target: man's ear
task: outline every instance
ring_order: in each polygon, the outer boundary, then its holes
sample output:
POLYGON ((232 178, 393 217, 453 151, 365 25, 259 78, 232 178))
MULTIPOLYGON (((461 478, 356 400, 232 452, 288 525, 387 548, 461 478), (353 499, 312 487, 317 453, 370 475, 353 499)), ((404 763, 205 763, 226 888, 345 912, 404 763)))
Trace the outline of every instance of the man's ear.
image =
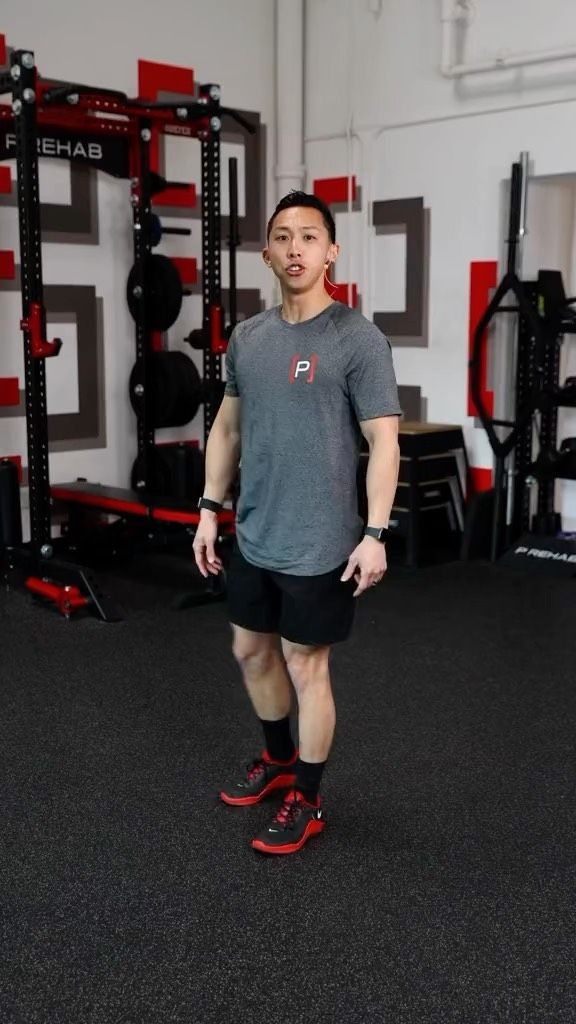
POLYGON ((262 251, 262 257, 264 261, 267 266, 271 266, 271 263, 270 256, 268 248, 264 248, 262 251))

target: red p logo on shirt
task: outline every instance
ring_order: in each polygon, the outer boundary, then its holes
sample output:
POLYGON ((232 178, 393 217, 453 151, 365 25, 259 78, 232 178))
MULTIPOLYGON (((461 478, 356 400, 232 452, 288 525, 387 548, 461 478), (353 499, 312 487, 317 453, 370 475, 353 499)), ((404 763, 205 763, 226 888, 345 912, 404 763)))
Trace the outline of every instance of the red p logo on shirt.
POLYGON ((306 382, 311 384, 314 380, 318 360, 318 356, 314 354, 308 359, 302 357, 298 354, 293 356, 291 363, 289 380, 291 384, 295 383, 299 376, 306 375, 306 382))

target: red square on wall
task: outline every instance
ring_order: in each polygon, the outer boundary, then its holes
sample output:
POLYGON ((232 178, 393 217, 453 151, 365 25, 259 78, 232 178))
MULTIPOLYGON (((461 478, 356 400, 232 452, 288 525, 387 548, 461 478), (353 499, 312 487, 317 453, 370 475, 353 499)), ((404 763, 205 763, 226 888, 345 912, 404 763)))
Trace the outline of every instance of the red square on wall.
POLYGON ((0 378, 0 407, 13 406, 18 406, 20 401, 19 384, 18 378, 0 378))
POLYGON ((13 250, 0 250, 0 279, 5 280, 15 280, 16 275, 15 254, 13 250))
POLYGON ((10 194, 11 192, 12 182, 11 167, 4 165, 0 165, 0 194, 10 194))

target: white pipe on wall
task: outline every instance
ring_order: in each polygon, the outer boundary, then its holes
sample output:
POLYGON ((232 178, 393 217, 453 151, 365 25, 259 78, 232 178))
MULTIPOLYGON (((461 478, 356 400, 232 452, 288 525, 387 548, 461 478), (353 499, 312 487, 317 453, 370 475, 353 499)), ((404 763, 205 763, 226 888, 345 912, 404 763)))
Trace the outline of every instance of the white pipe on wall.
POLYGON ((486 60, 459 64, 453 62, 454 50, 454 30, 457 23, 469 24, 472 19, 473 9, 473 0, 442 0, 441 20, 442 24, 442 39, 441 74, 448 78, 460 78, 470 75, 567 60, 576 58, 576 44, 561 48, 515 54, 503 51, 486 60))
POLYGON ((489 60, 466 64, 455 65, 448 67, 442 67, 442 74, 447 77, 457 78, 469 75, 512 68, 519 68, 532 65, 555 62, 572 59, 576 59, 576 45, 560 49, 512 55, 502 53, 489 60))
POLYGON ((305 181, 304 147, 304 0, 276 0, 275 50, 276 60, 276 163, 274 173, 276 181, 276 200, 280 199, 292 189, 302 189, 305 181))
POLYGON ((456 23, 461 22, 467 24, 471 21, 472 7, 470 0, 442 0, 441 22, 442 26, 442 41, 441 74, 452 78, 454 49, 454 27, 456 23))
MULTIPOLYGON (((388 131, 424 126, 446 122, 488 116, 505 113, 576 103, 576 95, 568 97, 541 100, 525 103, 516 103, 503 106, 453 112, 446 114, 433 115, 383 123, 361 124, 354 129, 353 135, 357 136, 359 132, 374 132, 376 137, 388 131)), ((341 131, 306 136, 305 143, 316 143, 346 138, 347 132, 341 131)))

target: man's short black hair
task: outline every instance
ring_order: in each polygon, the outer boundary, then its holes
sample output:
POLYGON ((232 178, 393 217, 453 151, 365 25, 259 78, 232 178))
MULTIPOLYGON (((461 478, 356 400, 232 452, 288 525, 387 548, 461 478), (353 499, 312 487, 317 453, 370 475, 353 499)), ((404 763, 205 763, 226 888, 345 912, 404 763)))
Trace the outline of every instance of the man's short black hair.
POLYGON ((314 195, 297 190, 293 190, 282 198, 277 205, 267 225, 267 239, 269 238, 273 223, 278 214, 284 210, 294 207, 308 207, 313 208, 319 211, 323 217, 324 223, 328 231, 331 243, 335 243, 336 239, 335 223, 334 218, 328 206, 320 199, 314 195))

